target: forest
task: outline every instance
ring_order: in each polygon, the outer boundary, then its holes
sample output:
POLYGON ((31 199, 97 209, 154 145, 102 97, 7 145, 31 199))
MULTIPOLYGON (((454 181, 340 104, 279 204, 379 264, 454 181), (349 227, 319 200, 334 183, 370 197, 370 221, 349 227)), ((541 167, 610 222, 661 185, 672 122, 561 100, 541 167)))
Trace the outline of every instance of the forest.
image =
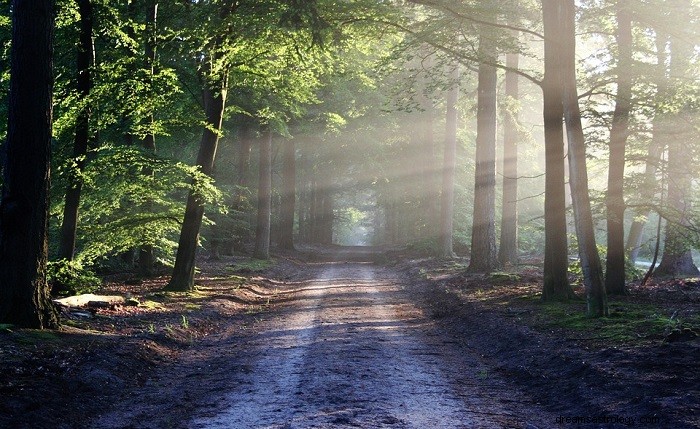
POLYGON ((0 368, 0 393, 0 427, 556 427, 630 427, 699 427, 700 272, 696 264, 700 242, 700 173, 700 2, 696 0, 117 0, 13 0, 0 3, 0 368), (370 370, 351 359, 341 372, 331 357, 381 348, 375 368, 395 358, 396 375, 407 383, 393 390, 379 380, 368 388, 376 406, 332 397, 336 390, 359 386, 358 374, 370 370), (179 404, 183 390, 200 398, 175 411, 154 400, 130 403, 133 415, 108 410, 121 400, 101 390, 110 386, 151 399, 161 394, 179 404), (259 386, 259 393, 232 394, 214 413, 200 412, 215 394, 205 389, 245 367, 253 374, 216 388, 230 393, 237 382, 259 386), (208 361, 205 377, 172 388, 166 381, 180 378, 176 365, 198 367, 208 361), (81 373, 63 404, 53 393, 81 373), (517 386, 512 405, 505 403, 498 383, 517 386), (433 336, 460 338, 457 345, 430 346, 433 336), (429 379, 455 397, 418 389, 429 379), (419 360, 435 346, 443 367, 419 360), (474 369, 469 381, 451 373, 462 364, 474 369), (476 345, 468 363, 457 357, 469 341, 476 345), (218 360, 240 347, 243 351, 235 364, 218 360), (617 392, 603 392, 602 381, 618 378, 617 392), (474 384, 479 400, 463 398, 464 386, 474 384), (25 394, 41 390, 43 378, 51 385, 32 402, 25 394), (149 381, 131 383, 121 377, 125 370, 149 381), (541 384, 549 377, 572 379, 558 386, 541 384), (72 410, 56 420, 50 413, 68 404, 72 410), (323 378, 326 371, 347 379, 347 385, 323 378), (174 413, 144 422, 158 408, 174 413), (249 402, 251 409, 236 409, 230 402, 249 402), (529 363, 508 345, 518 343, 529 363), (295 364, 313 370, 299 377, 295 364), (299 330, 280 338, 266 334, 299 330), (102 397, 89 406, 84 397, 102 397))

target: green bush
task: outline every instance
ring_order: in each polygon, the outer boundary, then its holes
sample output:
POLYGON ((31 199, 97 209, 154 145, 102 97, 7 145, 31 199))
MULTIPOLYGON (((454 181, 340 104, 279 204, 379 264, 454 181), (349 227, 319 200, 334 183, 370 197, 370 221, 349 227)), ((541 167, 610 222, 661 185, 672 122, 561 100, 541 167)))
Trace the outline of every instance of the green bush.
POLYGON ((64 259, 62 260, 48 262, 47 269, 47 279, 50 284, 59 283, 65 286, 65 291, 61 294, 70 295, 94 292, 103 282, 93 272, 84 268, 80 262, 76 261, 69 261, 64 259))

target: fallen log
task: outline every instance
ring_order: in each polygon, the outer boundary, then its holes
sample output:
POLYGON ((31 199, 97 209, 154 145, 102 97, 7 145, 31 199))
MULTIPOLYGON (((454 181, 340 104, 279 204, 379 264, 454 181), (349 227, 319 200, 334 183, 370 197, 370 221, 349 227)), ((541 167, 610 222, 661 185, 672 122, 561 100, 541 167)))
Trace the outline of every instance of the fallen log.
POLYGON ((124 305, 126 299, 122 296, 110 295, 80 294, 82 295, 77 295, 53 300, 54 303, 61 306, 70 307, 87 307, 91 302, 96 303, 98 302, 108 307, 115 305, 124 305))

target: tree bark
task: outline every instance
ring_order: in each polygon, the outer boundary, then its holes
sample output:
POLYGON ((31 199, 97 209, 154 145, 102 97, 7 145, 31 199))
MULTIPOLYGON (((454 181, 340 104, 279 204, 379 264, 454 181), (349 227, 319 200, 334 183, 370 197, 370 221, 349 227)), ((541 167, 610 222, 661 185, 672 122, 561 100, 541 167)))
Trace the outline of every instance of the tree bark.
POLYGON ((320 209, 321 213, 320 232, 320 244, 329 245, 333 244, 333 234, 334 212, 333 192, 327 181, 321 192, 320 209))
MULTIPOLYGON (((437 244, 438 228, 440 223, 438 217, 440 208, 439 183, 439 167, 435 154, 436 150, 434 133, 435 109, 434 102, 430 97, 428 83, 423 78, 420 89, 421 91, 420 100, 422 111, 419 116, 419 128, 416 134, 420 136, 420 157, 417 161, 421 169, 421 180, 422 184, 421 195, 421 210, 423 229, 421 238, 426 239, 433 243, 437 244)), ((426 52, 427 57, 423 62, 423 66, 431 73, 433 72, 434 62, 431 55, 426 52)))
MULTIPOLYGON (((194 289, 195 256, 198 244, 198 238, 204 211, 204 204, 191 190, 188 197, 184 219, 179 240, 175 264, 172 277, 166 289, 176 291, 189 291, 194 289)), ((205 113, 208 126, 203 132, 196 164, 201 168, 201 172, 212 176, 224 111, 228 85, 226 77, 220 77, 209 82, 205 82, 203 93, 205 113)))
POLYGON ((252 132, 252 126, 245 117, 240 125, 239 132, 238 159, 238 185, 242 187, 250 187, 250 179, 249 177, 252 142, 251 134, 252 132))
POLYGON ((269 259, 270 236, 271 230, 271 181, 272 177, 271 166, 272 138, 272 133, 268 126, 264 132, 262 137, 259 141, 259 177, 257 199, 256 238, 255 242, 254 257, 261 259, 269 259))
POLYGON ((570 183, 576 231, 578 241, 579 255, 587 298, 587 312, 589 316, 604 316, 608 315, 607 299, 603 277, 602 266, 597 249, 589 195, 585 148, 585 142, 581 119, 576 82, 575 47, 575 7, 574 0, 563 1, 563 57, 564 63, 562 85, 562 91, 564 110, 564 115, 567 131, 570 183))
POLYGON ((283 249, 294 250, 294 224, 296 192, 296 146, 293 140, 289 140, 283 143, 282 191, 281 200, 280 233, 278 246, 283 249))
MULTIPOLYGON (((520 109, 514 105, 518 100, 519 96, 518 85, 518 74, 508 69, 505 74, 505 97, 507 101, 504 115, 503 175, 502 212, 499 254, 499 263, 503 266, 518 264, 518 213, 517 209, 518 189, 518 112, 511 109, 520 109)), ((510 69, 517 69, 519 65, 519 53, 512 53, 506 55, 506 66, 510 69)))
POLYGON ((567 300, 575 297, 568 280, 568 258, 565 193, 565 162, 563 132, 563 110, 561 88, 562 61, 561 54, 562 17, 561 0, 542 0, 545 41, 545 73, 542 87, 543 93, 543 105, 546 173, 545 180, 545 243, 543 301, 567 300))
MULTIPOLYGON (((150 0, 147 4, 146 17, 146 30, 145 52, 150 74, 151 85, 153 85, 153 81, 155 74, 156 49, 157 47, 156 40, 157 34, 156 32, 158 5, 157 1, 150 0)), ((138 263, 139 273, 143 276, 149 276, 153 275, 153 268, 155 261, 155 257, 153 245, 149 245, 140 246, 138 254, 138 263)), ((149 130, 143 139, 142 144, 145 150, 154 154, 156 153, 156 148, 155 135, 152 128, 154 123, 154 115, 152 111, 149 117, 150 125, 149 130)), ((153 202, 150 200, 146 202, 144 209, 147 212, 153 212, 153 202)), ((153 175, 153 172, 146 167, 142 173, 146 176, 153 175)))
POLYGON ((454 203, 454 191, 456 163, 457 132, 458 126, 458 116, 457 105, 459 98, 460 84, 460 72, 459 65, 455 64, 451 76, 451 88, 448 92, 446 98, 446 126, 443 167, 442 170, 442 185, 440 217, 440 237, 439 256, 447 258, 451 258, 455 257, 453 246, 453 225, 454 203))
MULTIPOLYGON (((492 272, 498 265, 495 226, 496 148, 496 125, 497 105, 496 101, 497 87, 497 70, 494 66, 482 62, 478 67, 477 126, 475 166, 475 179, 471 255, 468 272, 492 272)), ((485 36, 481 36, 479 46, 480 56, 491 59, 490 63, 494 62, 490 55, 495 49, 485 36)))
POLYGON ((54 14, 54 2, 50 0, 27 1, 13 0, 12 5, 12 40, 8 127, 3 164, 2 199, 0 203, 0 322, 27 328, 58 328, 58 317, 51 300, 46 279, 47 253, 47 225, 49 201, 50 163, 52 124, 52 103, 53 81, 52 71, 54 14))
MULTIPOLYGON (((77 75, 77 89, 80 99, 83 104, 76 120, 73 150, 73 158, 74 164, 70 169, 68 176, 68 185, 66 191, 62 222, 60 232, 58 259, 73 260, 75 251, 79 208, 82 186, 81 174, 85 166, 89 140, 89 125, 91 113, 91 108, 87 100, 90 94, 92 83, 90 67, 93 59, 93 36, 92 4, 90 0, 77 0, 79 15, 79 42, 77 46, 77 59, 76 63, 77 75)), ((52 292, 55 294, 66 290, 67 286, 57 282, 53 286, 52 292)))
MULTIPOLYGON (((690 242, 687 227, 689 223, 688 214, 691 209, 692 191, 691 176, 687 173, 695 167, 689 164, 685 140, 682 135, 689 122, 687 115, 691 108, 687 106, 681 106, 678 110, 677 116, 669 126, 669 132, 675 134, 668 141, 668 166, 667 177, 668 189, 667 193, 668 209, 663 255, 655 274, 673 276, 694 276, 700 273, 693 261, 690 242)), ((670 39, 670 62, 671 88, 675 86, 677 91, 683 91, 681 83, 687 78, 689 71, 689 59, 693 57, 693 46, 688 42, 672 35, 670 39), (674 80, 679 85, 673 85, 674 80)), ((679 99, 683 99, 683 94, 679 94, 679 99)))
POLYGON ((618 48, 617 81, 616 105, 613 115, 610 139, 608 183, 606 203, 607 215, 607 249, 605 279, 605 287, 608 294, 615 295, 623 295, 628 294, 625 279, 625 264, 624 220, 625 204, 623 190, 625 163, 625 148, 628 135, 632 93, 631 69, 632 63, 632 19, 630 6, 627 0, 618 0, 617 9, 617 32, 616 36, 618 48))
MULTIPOLYGON (((658 167, 661 163, 664 150, 664 116, 661 112, 661 106, 657 105, 652 124, 652 139, 648 151, 644 174, 644 181, 639 200, 644 204, 652 201, 654 196, 659 189, 657 178, 658 167)), ((656 100, 662 100, 668 95, 667 88, 667 60, 666 49, 668 38, 657 34, 656 41, 657 64, 656 85, 656 100)), ((649 208, 635 211, 636 216, 630 228, 626 246, 629 253, 629 258, 632 264, 636 262, 641 247, 643 230, 650 212, 649 208)))

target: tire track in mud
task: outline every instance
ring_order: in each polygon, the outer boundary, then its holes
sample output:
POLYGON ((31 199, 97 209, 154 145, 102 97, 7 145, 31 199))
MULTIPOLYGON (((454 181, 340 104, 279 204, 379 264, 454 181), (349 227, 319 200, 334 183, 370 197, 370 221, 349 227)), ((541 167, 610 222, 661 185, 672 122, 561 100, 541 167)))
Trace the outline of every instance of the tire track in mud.
POLYGON ((260 326, 260 334, 244 345, 251 370, 244 374, 233 374, 239 387, 226 395, 226 408, 198 415, 187 426, 202 429, 237 428, 475 428, 504 427, 491 417, 509 415, 496 404, 455 382, 460 379, 464 382, 464 372, 474 373, 476 366, 455 365, 444 353, 445 339, 434 333, 432 325, 405 298, 396 279, 391 273, 371 265, 358 263, 330 264, 319 278, 305 284, 288 307, 260 326))

